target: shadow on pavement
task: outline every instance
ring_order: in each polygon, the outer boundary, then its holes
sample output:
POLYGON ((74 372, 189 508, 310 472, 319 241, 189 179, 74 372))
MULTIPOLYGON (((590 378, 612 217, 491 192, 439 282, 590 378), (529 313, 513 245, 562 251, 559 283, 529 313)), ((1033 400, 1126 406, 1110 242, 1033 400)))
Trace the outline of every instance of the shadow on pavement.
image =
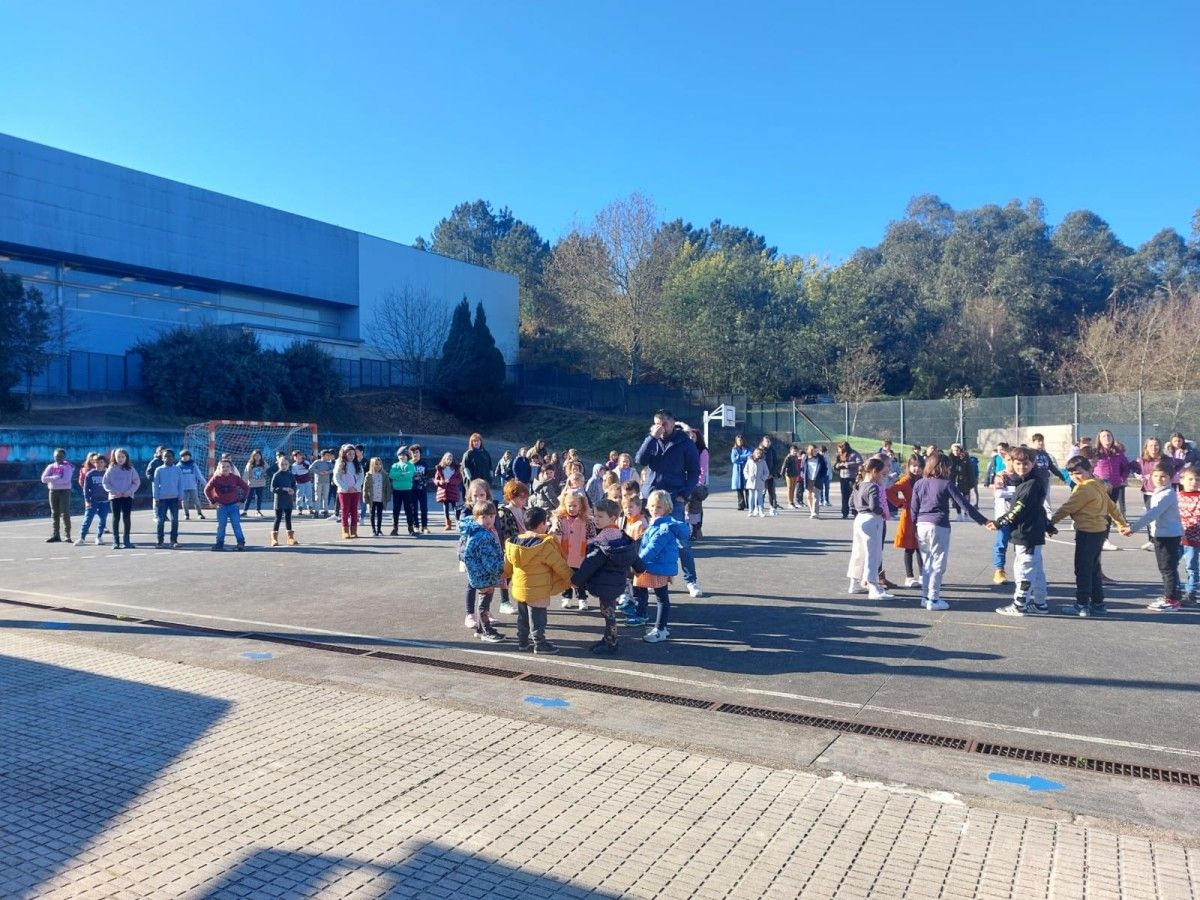
POLYGON ((231 704, 217 699, 0 655, 0 850, 0 897, 31 896, 89 844, 227 711, 231 704))

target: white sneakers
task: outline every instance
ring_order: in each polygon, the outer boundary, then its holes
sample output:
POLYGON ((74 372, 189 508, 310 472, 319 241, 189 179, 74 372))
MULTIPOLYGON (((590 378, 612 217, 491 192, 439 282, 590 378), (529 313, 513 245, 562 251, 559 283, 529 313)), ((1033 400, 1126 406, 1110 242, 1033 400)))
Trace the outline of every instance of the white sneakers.
POLYGON ((910 577, 906 579, 904 586, 907 588, 921 587, 922 585, 921 579, 916 577, 910 577))
POLYGON ((654 628, 647 632, 643 637, 644 642, 652 643, 663 642, 669 638, 669 630, 665 628, 654 628))
POLYGON ((862 594, 868 592, 868 588, 857 579, 850 579, 849 587, 847 593, 850 594, 862 594))
POLYGON ((580 597, 577 602, 577 611, 588 611, 588 604, 585 598, 580 597))
POLYGON ((687 582, 687 591, 692 598, 700 598, 704 595, 698 582, 687 582))
POLYGON ((1120 549, 1110 541, 1106 540, 1103 545, 1103 550, 1108 551, 1116 551, 1120 549))
POLYGON ((1147 541, 1141 545, 1141 549, 1147 551, 1152 551, 1155 549, 1155 545, 1153 541, 1147 541))
POLYGON ((872 587, 868 591, 869 599, 882 601, 885 600, 892 600, 896 599, 894 595, 889 592, 885 589, 876 589, 872 587))
POLYGON ((942 611, 950 609, 949 605, 946 601, 939 599, 935 600, 929 599, 925 599, 922 604, 923 608, 930 611, 942 611))

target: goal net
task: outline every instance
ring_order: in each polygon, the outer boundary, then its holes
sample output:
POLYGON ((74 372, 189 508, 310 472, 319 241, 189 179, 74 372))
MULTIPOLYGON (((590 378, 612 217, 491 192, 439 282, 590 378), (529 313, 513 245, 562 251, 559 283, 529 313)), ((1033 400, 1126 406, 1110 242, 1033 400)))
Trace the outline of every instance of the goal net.
POLYGON ((261 450, 268 467, 273 466, 276 452, 281 450, 288 454, 299 449, 312 461, 318 457, 318 427, 312 423, 246 421, 242 420, 213 420, 188 426, 185 430, 183 446, 191 450, 194 460, 206 460, 206 471, 210 476, 215 470, 217 461, 228 454, 236 471, 240 473, 255 449, 261 450))

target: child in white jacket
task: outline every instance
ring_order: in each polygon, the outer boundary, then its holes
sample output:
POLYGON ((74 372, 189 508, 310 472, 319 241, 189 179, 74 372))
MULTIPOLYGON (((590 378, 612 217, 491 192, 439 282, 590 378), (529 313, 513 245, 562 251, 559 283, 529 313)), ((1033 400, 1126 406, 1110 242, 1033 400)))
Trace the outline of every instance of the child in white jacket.
MULTIPOLYGON (((755 448, 751 456, 744 465, 743 470, 745 489, 750 499, 750 506, 748 517, 762 517, 766 515, 764 511, 764 497, 767 479, 771 476, 761 448, 755 448)), ((776 511, 772 505, 770 515, 777 515, 776 511)))

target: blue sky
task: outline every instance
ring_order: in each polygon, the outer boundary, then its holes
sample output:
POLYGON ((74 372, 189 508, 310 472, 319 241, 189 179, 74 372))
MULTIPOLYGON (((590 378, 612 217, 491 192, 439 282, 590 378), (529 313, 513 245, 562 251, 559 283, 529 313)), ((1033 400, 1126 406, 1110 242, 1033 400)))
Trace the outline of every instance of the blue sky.
POLYGON ((8 5, 0 75, 7 88, 0 112, 0 131, 400 241, 428 232, 457 202, 481 197, 510 208, 552 240, 614 199, 638 190, 654 198, 664 216, 705 224, 714 218, 755 229, 785 252, 842 260, 858 246, 876 244, 913 194, 936 193, 956 208, 1040 196, 1053 223, 1073 209, 1088 208, 1107 219, 1122 240, 1135 246, 1166 225, 1187 233, 1200 196, 1200 4, 1189 2, 831 3, 606 2, 589 4, 216 2, 188 4, 57 2, 8 5))

